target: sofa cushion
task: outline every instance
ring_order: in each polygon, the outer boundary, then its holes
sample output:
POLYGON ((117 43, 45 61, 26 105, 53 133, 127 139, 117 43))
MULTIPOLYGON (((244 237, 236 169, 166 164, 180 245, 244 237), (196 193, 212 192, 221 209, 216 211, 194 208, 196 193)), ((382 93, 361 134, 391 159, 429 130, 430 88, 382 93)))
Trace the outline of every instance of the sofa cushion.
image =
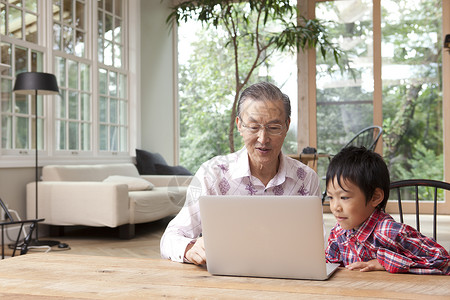
POLYGON ((136 158, 137 168, 139 172, 140 175, 156 175, 157 173, 155 166, 155 164, 166 165, 167 165, 167 163, 162 156, 158 153, 153 153, 148 151, 137 149, 136 150, 136 158))
POLYGON ((162 175, 192 175, 192 173, 188 170, 182 166, 172 166, 157 164, 155 164, 155 169, 156 167, 157 174, 162 175))
POLYGON ((108 177, 104 180, 102 181, 107 182, 122 183, 128 185, 128 190, 131 191, 135 191, 150 190, 154 188, 154 185, 150 182, 149 181, 139 177, 124 176, 118 175, 113 175, 108 177))

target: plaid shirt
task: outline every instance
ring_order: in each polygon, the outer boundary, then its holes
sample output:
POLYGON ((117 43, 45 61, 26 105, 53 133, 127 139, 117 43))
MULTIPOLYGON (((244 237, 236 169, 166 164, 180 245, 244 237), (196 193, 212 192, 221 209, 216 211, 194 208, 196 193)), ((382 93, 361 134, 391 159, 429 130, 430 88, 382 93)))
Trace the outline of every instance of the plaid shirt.
POLYGON ((328 246, 326 250, 326 257, 328 262, 336 263, 340 263, 345 266, 358 261, 367 261, 375 259, 390 273, 440 274, 450 275, 450 255, 441 245, 437 244, 434 240, 423 235, 415 229, 408 225, 397 222, 388 214, 379 210, 375 210, 369 218, 362 224, 358 230, 343 230, 338 223, 332 229, 328 241, 328 246))

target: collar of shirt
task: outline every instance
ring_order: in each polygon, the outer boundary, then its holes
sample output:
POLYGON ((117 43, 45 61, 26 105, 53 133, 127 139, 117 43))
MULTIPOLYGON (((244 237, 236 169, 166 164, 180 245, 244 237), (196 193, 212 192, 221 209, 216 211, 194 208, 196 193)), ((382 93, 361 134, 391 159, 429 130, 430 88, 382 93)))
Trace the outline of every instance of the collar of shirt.
POLYGON ((343 229, 338 223, 337 225, 339 229, 337 230, 341 232, 339 235, 343 234, 344 235, 348 238, 352 237, 356 238, 359 242, 364 243, 367 239, 372 233, 375 229, 380 219, 382 219, 384 215, 384 213, 377 209, 376 208, 369 218, 365 221, 363 223, 358 229, 351 229, 347 230, 343 229))
MULTIPOLYGON (((245 177, 251 177, 250 168, 249 163, 248 152, 245 146, 242 149, 236 152, 237 157, 229 163, 229 168, 232 180, 234 180, 245 177)), ((280 163, 278 171, 276 175, 272 178, 267 187, 276 186, 280 185, 284 183, 287 177, 291 178, 295 180, 297 175, 296 168, 287 168, 286 156, 282 153, 280 153, 280 163)))

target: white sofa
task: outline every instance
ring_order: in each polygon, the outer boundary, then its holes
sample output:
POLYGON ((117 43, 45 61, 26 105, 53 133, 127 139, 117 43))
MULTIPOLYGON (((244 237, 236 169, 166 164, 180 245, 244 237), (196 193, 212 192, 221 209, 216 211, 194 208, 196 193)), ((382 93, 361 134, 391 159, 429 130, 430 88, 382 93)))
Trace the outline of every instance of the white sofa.
MULTIPOLYGON (((186 191, 192 176, 182 175, 140 175, 135 165, 131 163, 122 164, 68 165, 54 165, 44 166, 42 170, 42 180, 38 184, 38 218, 45 218, 43 224, 58 226, 59 234, 64 230, 62 226, 79 225, 101 227, 119 227, 119 237, 124 238, 134 238, 134 224, 150 222, 178 213, 185 201, 186 191), (141 187, 144 182, 150 182, 150 187, 141 187)), ((27 184, 27 219, 35 218, 36 205, 35 198, 35 182, 27 184)))

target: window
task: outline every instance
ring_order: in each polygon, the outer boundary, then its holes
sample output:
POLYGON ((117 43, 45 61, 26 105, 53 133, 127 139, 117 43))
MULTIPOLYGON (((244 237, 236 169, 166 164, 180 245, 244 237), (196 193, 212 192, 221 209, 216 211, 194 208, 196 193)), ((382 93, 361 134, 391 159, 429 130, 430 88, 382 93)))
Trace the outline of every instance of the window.
POLYGON ((122 1, 116 0, 114 1, 98 1, 98 60, 101 66, 98 70, 99 87, 99 120, 100 124, 99 133, 99 150, 103 151, 122 152, 127 151, 128 139, 128 112, 127 89, 127 75, 123 72, 117 71, 124 67, 123 26, 123 17, 122 1))
POLYGON ((76 0, 53 0, 53 49, 62 51, 68 54, 72 54, 81 57, 85 57, 86 39, 86 6, 85 1, 76 0))
POLYGON ((26 95, 17 95, 12 93, 15 76, 20 73, 30 71, 35 71, 39 72, 43 70, 44 56, 44 49, 37 44, 39 37, 36 29, 38 20, 37 9, 37 1, 0 1, 0 13, 1 21, 0 30, 2 35, 2 42, 0 43, 1 63, 11 66, 1 72, 1 119, 2 155, 10 153, 27 155, 29 149, 45 150, 44 136, 42 127, 45 121, 42 106, 43 102, 41 96, 38 97, 38 138, 36 142, 35 135, 36 129, 34 119, 36 112, 34 97, 26 95))
MULTIPOLYGON (((378 147, 388 165, 392 180, 420 178, 444 180, 444 154, 442 68, 442 26, 443 6, 441 0, 384 0, 380 2, 369 0, 344 0, 316 2, 316 17, 333 20, 335 23, 328 28, 341 48, 348 51, 355 72, 353 78, 336 70, 332 63, 317 60, 317 143, 318 149, 328 153, 336 153, 345 143, 352 134, 372 124, 383 126, 382 144, 378 147)), ((319 167, 319 174, 324 174, 327 162, 319 167)), ((446 208, 448 212, 450 207, 447 200, 446 208)))
POLYGON ((126 55, 127 41, 126 12, 129 2, 121 0, 20 0, 12 1, 0 0, 0 51, 1 63, 11 67, 6 69, 1 69, 0 83, 1 101, 1 147, 0 160, 10 155, 33 156, 35 147, 42 151, 41 160, 64 159, 79 155, 86 157, 99 155, 128 157, 129 149, 129 124, 128 75, 126 55), (34 117, 35 113, 34 97, 12 94, 13 85, 16 75, 28 71, 36 71, 54 73, 57 79, 61 95, 38 97, 38 120, 39 124, 38 141, 35 141, 34 117))
POLYGON ((55 105, 56 109, 55 115, 56 125, 56 150, 87 151, 91 150, 92 106, 91 99, 92 99, 90 83, 90 65, 57 56, 55 64, 56 72, 59 81, 60 95, 56 101, 55 105))

